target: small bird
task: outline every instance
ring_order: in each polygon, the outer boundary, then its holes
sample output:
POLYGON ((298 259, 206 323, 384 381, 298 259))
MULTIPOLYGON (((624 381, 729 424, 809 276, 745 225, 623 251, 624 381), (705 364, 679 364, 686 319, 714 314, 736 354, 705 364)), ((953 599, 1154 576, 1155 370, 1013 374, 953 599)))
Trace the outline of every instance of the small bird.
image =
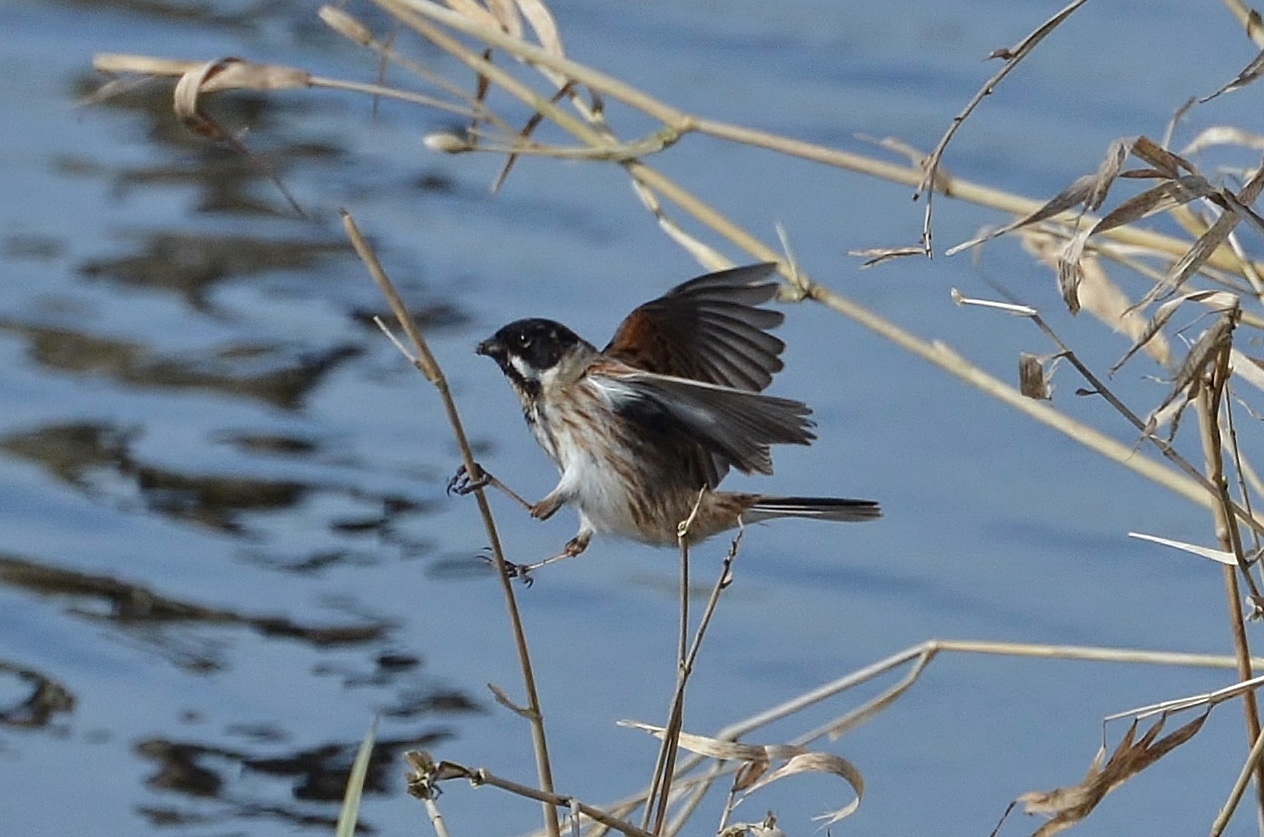
POLYGON ((770 444, 809 444, 815 437, 807 404, 761 393, 784 366, 779 357, 786 344, 767 332, 784 321, 783 313, 759 307, 776 295, 775 263, 763 263, 700 276, 635 309, 618 328, 609 345, 600 351, 559 322, 536 318, 513 321, 477 346, 477 353, 494 359, 518 396, 528 428, 562 474, 557 486, 536 504, 528 503, 485 471, 476 482, 461 468, 448 487, 463 494, 485 484, 497 486, 526 507, 534 518, 547 519, 568 503, 578 510, 580 529, 559 554, 513 571, 522 576, 544 564, 583 553, 595 533, 605 533, 656 545, 677 545, 680 525, 698 507, 685 535, 690 544, 741 525, 781 517, 799 517, 835 521, 868 521, 882 516, 878 504, 869 500, 769 495, 715 490, 731 467, 743 473, 772 474, 770 444))

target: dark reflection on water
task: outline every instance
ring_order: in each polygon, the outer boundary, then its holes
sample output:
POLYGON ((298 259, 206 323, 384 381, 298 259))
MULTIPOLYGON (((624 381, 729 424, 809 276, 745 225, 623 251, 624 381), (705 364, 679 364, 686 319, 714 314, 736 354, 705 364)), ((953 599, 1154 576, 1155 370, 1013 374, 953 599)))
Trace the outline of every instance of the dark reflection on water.
POLYGON ((189 475, 137 462, 130 453, 131 434, 112 426, 93 424, 73 424, 49 427, 0 439, 0 448, 11 454, 40 464, 60 480, 94 495, 102 493, 93 477, 103 471, 128 478, 127 482, 139 492, 147 509, 177 520, 195 523, 226 532, 243 532, 238 516, 245 512, 273 511, 293 508, 317 487, 290 480, 271 480, 241 475, 189 475))
POLYGON ((344 344, 325 349, 298 351, 287 345, 228 345, 210 352, 190 352, 187 357, 162 356, 142 343, 88 335, 72 329, 35 325, 0 319, 0 332, 25 338, 31 358, 50 371, 107 376, 120 384, 137 388, 205 389, 227 395, 257 399, 290 411, 300 406, 305 396, 329 373, 362 351, 358 346, 344 344))
MULTIPOLYGON (((331 216, 340 201, 355 193, 454 196, 459 186, 439 165, 425 175, 384 155, 369 172, 348 151, 347 125, 364 125, 368 105, 339 121, 340 99, 300 95, 221 94, 205 102, 211 117, 242 138, 251 156, 191 134, 174 117, 170 81, 131 87, 80 112, 100 143, 67 144, 38 158, 54 200, 77 190, 99 196, 78 235, 56 218, 8 221, 0 236, 0 259, 48 283, 13 289, 0 316, 0 335, 25 376, 23 413, 0 427, 0 460, 38 474, 22 489, 54 511, 65 493, 106 513, 72 521, 51 520, 39 548, 0 542, 0 591, 27 612, 66 628, 50 641, 36 629, 15 637, 23 646, 0 657, 0 730, 25 729, 13 750, 74 761, 88 744, 122 764, 102 783, 120 807, 156 827, 214 833, 329 832, 362 731, 376 714, 381 726, 365 790, 372 794, 398 790, 402 751, 433 746, 455 735, 456 719, 488 710, 426 666, 424 640, 409 634, 397 604, 372 598, 393 562, 420 557, 418 575, 435 563, 428 520, 442 486, 418 483, 415 472, 450 464, 445 453, 400 465, 380 453, 391 441, 343 444, 356 421, 330 393, 369 404, 382 374, 373 357, 390 357, 392 373, 405 368, 373 323, 388 312, 331 216), (92 535, 99 524, 115 539, 136 531, 136 563, 102 566, 92 535), (267 173, 280 177, 320 222, 296 218, 267 173), (101 708, 121 671, 137 705, 101 708), (191 588, 181 542, 187 536, 205 562, 191 588), (143 761, 144 787, 130 771, 132 758, 143 761), (238 599, 242 584, 269 586, 238 599), (97 667, 97 651, 119 665, 97 667)), ((56 0, 51 7, 119 16, 129 25, 260 39, 297 36, 306 50, 331 34, 312 30, 312 8, 285 2, 56 0)), ((412 264, 392 269, 425 332, 464 328, 471 319, 456 297, 426 289, 412 264)), ((77 55, 59 64, 67 104, 92 96, 102 79, 82 73, 93 50, 109 46, 76 44, 77 55)), ((28 832, 59 791, 50 773, 47 796, 23 811, 28 832)), ((106 833, 118 833, 119 812, 94 812, 106 833)), ((205 44, 184 48, 173 35, 171 54, 200 57, 205 44)), ((384 238, 384 259, 414 257, 384 238)), ((486 575, 486 564, 473 557, 462 566, 486 575)))
POLYGON ((350 248, 343 242, 318 239, 296 238, 289 240, 227 235, 201 235, 183 232, 160 232, 145 237, 137 253, 117 258, 86 261, 80 268, 85 277, 111 279, 124 285, 168 290, 182 294, 195 309, 206 310, 206 295, 216 284, 228 279, 244 278, 274 271, 310 271, 322 264, 329 255, 348 252, 350 248))
POLYGON ((111 0, 107 3, 102 3, 97 0, 55 0, 61 4, 74 8, 90 9, 104 5, 118 11, 129 12, 145 19, 176 21, 192 23, 200 27, 243 31, 256 28, 258 21, 270 13, 282 8, 283 4, 273 0, 242 3, 239 9, 230 10, 223 8, 234 4, 203 2, 163 2, 159 0, 111 0))
MULTIPOLYGON (((95 575, 59 568, 12 556, 0 556, 0 583, 41 595, 69 598, 74 602, 68 612, 80 617, 108 622, 118 627, 142 633, 160 647, 167 643, 148 629, 167 625, 188 624, 245 626, 265 636, 289 638, 320 647, 368 644, 384 638, 390 626, 386 621, 373 621, 363 624, 328 626, 303 624, 285 616, 245 614, 172 599, 143 586, 104 575, 95 575)), ((182 666, 210 670, 223 667, 219 660, 201 658, 193 660, 181 659, 182 666)))
MULTIPOLYGON (((214 800, 222 806, 216 813, 209 813, 200 805, 197 811, 182 810, 177 806, 145 806, 140 809, 153 825, 175 826, 196 823, 221 823, 241 819, 274 818, 296 826, 333 828, 337 816, 302 807, 302 803, 340 803, 359 742, 331 743, 278 756, 257 755, 243 749, 210 746, 190 741, 153 738, 136 743, 135 752, 158 767, 145 783, 152 789, 184 795, 192 800, 214 800), (287 781, 295 804, 264 803, 239 790, 242 774, 287 781)), ((399 773, 399 754, 408 749, 431 747, 451 736, 446 730, 422 733, 414 737, 377 739, 363 788, 368 795, 386 793, 394 776, 399 773)), ((359 829, 371 833, 376 830, 362 822, 359 829)))
POLYGON ((56 714, 73 712, 76 697, 64 686, 37 670, 0 660, 0 680, 13 680, 18 682, 18 691, 25 692, 25 697, 21 697, 5 705, 0 703, 0 725, 18 728, 36 728, 48 726, 56 714))

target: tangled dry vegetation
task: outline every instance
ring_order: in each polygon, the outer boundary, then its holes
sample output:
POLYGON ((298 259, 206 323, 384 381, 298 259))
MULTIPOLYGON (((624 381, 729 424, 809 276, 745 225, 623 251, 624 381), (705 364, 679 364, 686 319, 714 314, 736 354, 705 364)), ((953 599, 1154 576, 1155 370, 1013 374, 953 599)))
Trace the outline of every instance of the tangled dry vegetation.
MULTIPOLYGON (((1264 266, 1252 261, 1239 233, 1264 234, 1264 221, 1253 208, 1264 185, 1264 162, 1227 173, 1203 173, 1196 162, 1208 148, 1227 145, 1247 154, 1264 151, 1264 139, 1239 128, 1213 127, 1176 152, 1167 137, 1135 137, 1113 143, 1099 166, 1044 203, 951 177, 939 165, 957 130, 1015 66, 1088 0, 1072 2, 1014 46, 994 52, 1002 67, 969 102, 928 156, 889 141, 887 151, 908 153, 909 164, 867 157, 688 114, 598 70, 567 59, 554 19, 541 0, 371 0, 394 19, 394 29, 375 33, 344 7, 324 6, 320 18, 344 37, 411 75, 416 87, 363 84, 316 77, 300 69, 227 58, 194 64, 133 56, 99 55, 96 68, 117 77, 100 95, 113 95, 137 77, 175 76, 175 115, 209 140, 244 146, 202 111, 203 98, 224 90, 349 89, 444 111, 467 120, 466 130, 427 137, 430 149, 451 153, 486 152, 505 158, 497 187, 522 155, 587 160, 620 166, 666 235, 711 270, 728 266, 711 241, 782 267, 786 298, 823 304, 1118 464, 1209 510, 1216 547, 1149 539, 1221 564, 1236 653, 1233 658, 1083 648, 930 641, 705 738, 680 728, 682 698, 712 610, 722 594, 729 563, 691 633, 687 598, 682 597, 678 684, 665 724, 640 727, 664 740, 650 786, 621 803, 600 807, 576 800, 553 788, 544 723, 515 600, 489 507, 480 489, 477 498, 498 565, 524 677, 525 706, 498 696, 524 718, 535 744, 539 783, 529 788, 480 769, 410 753, 409 790, 426 804, 438 834, 446 833, 435 798, 440 784, 456 777, 541 801, 545 834, 558 835, 560 808, 591 834, 613 829, 628 835, 675 834, 717 781, 730 786, 721 834, 773 833, 775 822, 732 823, 727 815, 738 798, 802 771, 822 771, 841 778, 855 792, 848 804, 826 815, 830 823, 857 810, 864 784, 855 766, 820 749, 822 742, 871 719, 914 684, 921 671, 941 652, 1007 654, 1232 668, 1240 682, 1219 692, 1160 702, 1106 719, 1128 722, 1113 747, 1104 743, 1081 783, 1022 796, 1012 804, 1046 817, 1038 835, 1054 834, 1085 818, 1107 794, 1197 734, 1210 711, 1225 700, 1245 704, 1250 752, 1211 832, 1219 835, 1253 782, 1256 804, 1264 813, 1264 742, 1253 690, 1258 686, 1245 623, 1264 612, 1257 561, 1264 521, 1253 509, 1264 485, 1238 446, 1238 434, 1259 432, 1247 395, 1264 387, 1264 363, 1250 355, 1248 342, 1264 324, 1264 266), (693 135, 741 143, 911 186, 921 195, 926 218, 920 242, 865 252, 871 263, 933 254, 933 197, 938 194, 992 208, 1016 219, 945 251, 961 252, 1000 236, 1017 236, 1033 257, 1051 269, 1069 313, 1090 316, 1130 339, 1131 346, 1111 370, 1091 370, 1036 309, 1007 300, 956 298, 960 302, 1029 319, 1048 351, 1019 357, 1017 386, 995 378, 940 343, 930 342, 814 282, 781 241, 780 250, 740 227, 652 166, 654 154, 693 135), (885 672, 905 669, 904 678, 889 691, 786 743, 764 746, 737 742, 773 720, 789 717, 885 672), (1118 417, 1105 429, 1086 426, 1052 402, 1049 376, 1057 363, 1072 366, 1085 391, 1110 403, 1118 417), (1157 405, 1129 406, 1110 389, 1110 373, 1139 362, 1167 382, 1167 394, 1157 405), (408 37, 421 38, 474 73, 470 90, 413 60, 408 37), (660 128, 645 136, 625 139, 615 127, 625 108, 655 119, 660 128), (1175 219, 1185 237, 1164 235, 1136 225, 1163 212, 1175 219), (1164 734, 1165 724, 1179 716, 1184 723, 1164 734)), ((396 343, 438 389, 471 473, 477 472, 441 371, 350 217, 344 217, 348 233, 394 309, 406 338, 396 343)), ((1223 0, 1254 44, 1264 46, 1260 16, 1234 0, 1223 0)), ((1264 53, 1207 98, 1230 94, 1264 74, 1264 53)), ((343 827, 352 827, 355 816, 354 780, 343 827)), ((1176 107, 1175 123, 1205 98, 1176 107)), ((687 579, 688 553, 682 546, 682 570, 687 579)))

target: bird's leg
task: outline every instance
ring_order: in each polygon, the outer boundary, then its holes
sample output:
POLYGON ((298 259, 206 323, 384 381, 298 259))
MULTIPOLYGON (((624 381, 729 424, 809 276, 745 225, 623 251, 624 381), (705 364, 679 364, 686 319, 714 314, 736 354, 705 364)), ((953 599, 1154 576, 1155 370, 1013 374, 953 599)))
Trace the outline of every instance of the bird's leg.
POLYGON ((478 463, 474 463, 478 474, 478 478, 471 478, 468 470, 464 464, 460 466, 448 483, 446 489, 448 494, 468 495, 479 488, 491 486, 498 489, 528 510, 534 514, 532 505, 498 479, 485 470, 478 463))
POLYGON ((524 565, 506 564, 510 577, 520 578, 529 586, 534 582, 531 573, 547 565, 582 554, 588 546, 594 534, 592 530, 587 528, 582 528, 575 537, 568 541, 561 552, 540 561, 524 565))
POLYGON ((527 506, 530 515, 535 519, 546 520, 555 514, 567 501, 567 495, 555 489, 535 504, 531 504, 527 506))

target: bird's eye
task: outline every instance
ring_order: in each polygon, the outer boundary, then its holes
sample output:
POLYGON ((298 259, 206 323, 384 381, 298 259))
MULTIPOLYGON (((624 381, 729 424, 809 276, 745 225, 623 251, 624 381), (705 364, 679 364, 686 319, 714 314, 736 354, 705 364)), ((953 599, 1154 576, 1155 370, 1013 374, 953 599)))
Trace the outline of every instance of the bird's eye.
POLYGON ((524 349, 528 348, 531 344, 531 339, 525 335, 519 335, 518 342, 519 348, 524 349))

